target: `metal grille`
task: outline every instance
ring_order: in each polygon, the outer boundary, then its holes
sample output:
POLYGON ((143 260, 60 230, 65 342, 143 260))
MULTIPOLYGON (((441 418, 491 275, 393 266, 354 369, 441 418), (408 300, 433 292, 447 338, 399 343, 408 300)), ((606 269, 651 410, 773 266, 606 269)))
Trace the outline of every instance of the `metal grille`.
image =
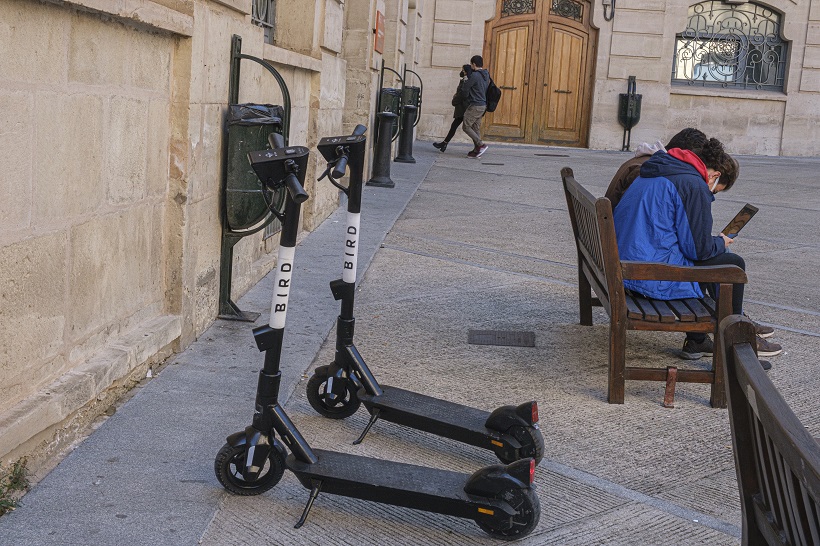
POLYGON ((752 2, 736 5, 711 0, 690 6, 687 28, 677 36, 671 83, 693 86, 783 91, 788 54, 788 43, 781 38, 781 15, 773 10, 752 2))
POLYGON ((490 330, 469 330, 468 335, 468 344, 525 347, 535 347, 535 336, 534 332, 528 331, 512 331, 490 330))
POLYGON ((264 39, 265 43, 274 44, 275 16, 275 0, 253 0, 252 7, 252 20, 254 24, 264 28, 264 39))
POLYGON ((535 0, 503 0, 501 12, 501 16, 503 17, 516 15, 529 14, 535 13, 535 0))
POLYGON ((583 20, 583 4, 570 0, 553 0, 551 5, 550 12, 556 15, 582 22, 583 20))

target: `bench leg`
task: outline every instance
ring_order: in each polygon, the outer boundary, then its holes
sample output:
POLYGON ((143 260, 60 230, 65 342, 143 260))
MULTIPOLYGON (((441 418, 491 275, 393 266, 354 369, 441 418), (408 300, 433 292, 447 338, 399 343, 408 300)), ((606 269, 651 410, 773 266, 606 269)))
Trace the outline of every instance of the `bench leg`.
POLYGON ((609 367, 608 390, 608 402, 612 404, 624 404, 624 399, 625 381, 624 377, 625 365, 625 344, 626 328, 612 320, 610 325, 609 342, 609 367))
POLYGON ((716 324, 714 335, 714 341, 715 345, 714 349, 713 364, 714 379, 713 379, 710 403, 713 408, 727 408, 727 403, 724 370, 724 351, 718 333, 718 328, 721 321, 731 313, 732 305, 732 284, 721 284, 719 289, 718 300, 718 317, 716 324))
POLYGON ((591 326, 592 324, 592 291, 591 286, 582 270, 582 266, 579 261, 578 268, 579 304, 580 325, 591 326))

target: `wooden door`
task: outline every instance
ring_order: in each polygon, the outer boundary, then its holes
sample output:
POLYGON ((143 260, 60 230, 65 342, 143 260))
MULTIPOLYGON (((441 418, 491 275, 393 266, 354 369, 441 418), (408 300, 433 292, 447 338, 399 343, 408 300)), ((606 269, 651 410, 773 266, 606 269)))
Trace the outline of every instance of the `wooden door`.
POLYGON ((503 92, 497 111, 485 116, 483 131, 486 138, 524 143, 587 146, 592 93, 596 32, 590 25, 591 5, 590 0, 499 0, 495 18, 486 24, 484 56, 492 77, 503 92))

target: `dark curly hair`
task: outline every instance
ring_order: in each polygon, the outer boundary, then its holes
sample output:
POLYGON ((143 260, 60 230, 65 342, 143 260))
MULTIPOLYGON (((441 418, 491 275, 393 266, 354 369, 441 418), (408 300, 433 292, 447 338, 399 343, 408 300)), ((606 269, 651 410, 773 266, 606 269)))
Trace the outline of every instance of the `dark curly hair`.
POLYGON ((722 143, 718 140, 714 138, 710 138, 700 152, 695 152, 698 157, 704 162, 705 166, 721 173, 719 180, 720 184, 724 185, 724 191, 731 188, 739 175, 739 165, 737 161, 726 152, 722 143))
POLYGON ((666 146, 667 150, 674 148, 678 148, 691 151, 698 156, 708 141, 708 137, 700 130, 693 128, 685 128, 672 137, 666 146))

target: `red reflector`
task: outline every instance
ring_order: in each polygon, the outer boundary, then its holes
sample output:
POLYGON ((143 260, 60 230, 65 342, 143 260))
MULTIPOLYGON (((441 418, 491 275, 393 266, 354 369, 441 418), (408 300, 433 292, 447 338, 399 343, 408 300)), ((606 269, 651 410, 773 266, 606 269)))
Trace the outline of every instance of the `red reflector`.
POLYGON ((533 424, 537 423, 539 419, 537 402, 533 402, 531 410, 532 414, 532 424, 533 424))
POLYGON ((534 459, 530 459, 529 479, 529 483, 532 484, 534 480, 535 466, 535 461, 534 459))

